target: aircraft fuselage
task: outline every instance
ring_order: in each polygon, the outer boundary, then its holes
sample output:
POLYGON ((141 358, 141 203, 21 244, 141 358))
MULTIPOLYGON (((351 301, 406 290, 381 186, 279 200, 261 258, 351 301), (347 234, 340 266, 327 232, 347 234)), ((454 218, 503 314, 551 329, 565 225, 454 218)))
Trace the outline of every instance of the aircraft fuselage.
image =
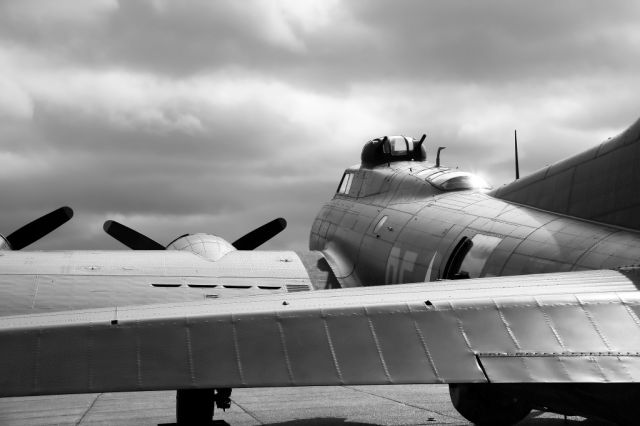
POLYGON ((314 221, 310 238, 310 249, 324 252, 342 287, 433 281, 438 279, 467 278, 581 270, 614 268, 636 264, 640 255, 640 234, 634 231, 582 220, 512 203, 493 197, 490 191, 479 189, 445 191, 431 184, 425 177, 451 170, 423 161, 402 161, 368 168, 359 165, 347 169, 343 178, 350 180, 348 187, 341 184, 333 199, 324 205, 314 221))

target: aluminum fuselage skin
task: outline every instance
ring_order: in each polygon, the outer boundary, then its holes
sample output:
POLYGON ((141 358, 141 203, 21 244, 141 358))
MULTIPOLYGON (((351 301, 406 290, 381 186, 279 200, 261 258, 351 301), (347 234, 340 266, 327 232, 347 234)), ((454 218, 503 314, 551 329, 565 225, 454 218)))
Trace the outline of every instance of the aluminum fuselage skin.
POLYGON ((480 258, 471 261, 472 277, 498 276, 596 269, 606 269, 635 265, 640 257, 640 233, 613 226, 587 221, 512 203, 494 197, 491 192, 472 190, 445 192, 433 186, 419 176, 425 169, 433 169, 435 165, 425 162, 401 162, 369 168, 355 166, 347 169, 346 173, 354 173, 349 194, 336 194, 333 199, 324 205, 314 221, 310 238, 310 249, 323 251, 343 287, 432 281, 447 278, 447 265, 463 237, 473 241, 477 235, 492 242, 479 253, 469 253, 480 258), (376 227, 385 216, 384 224, 376 227))
MULTIPOLYGON (((489 250, 465 254, 478 257, 468 263, 474 270, 471 277, 504 276, 597 269, 607 269, 636 265, 640 256, 640 233, 631 230, 588 221, 509 202, 493 197, 496 192, 469 190, 446 192, 434 187, 419 176, 426 169, 433 169, 435 165, 425 162, 402 162, 381 165, 373 168, 354 166, 344 172, 353 174, 351 187, 347 193, 336 193, 333 199, 324 205, 314 221, 310 238, 310 249, 322 251, 343 287, 432 281, 449 278, 464 261, 465 253, 456 261, 462 241, 479 236, 493 242, 489 250)), ((533 407, 571 415, 595 416, 627 425, 640 414, 630 402, 640 395, 640 388, 632 383, 614 385, 597 383, 539 384, 501 384, 496 390, 508 398, 525 398, 533 407)))
MULTIPOLYGON (((202 310, 211 310, 208 299, 268 292, 280 293, 325 288, 404 283, 424 283, 446 278, 505 276, 615 268, 636 265, 640 254, 640 233, 634 231, 528 207, 494 197, 495 193, 478 190, 443 191, 420 177, 435 167, 428 162, 404 161, 367 168, 356 166, 346 170, 352 177, 349 188, 324 205, 312 226, 309 253, 281 252, 232 252, 213 262, 190 252, 114 252, 0 253, 0 313, 6 317, 7 338, 27 342, 5 358, 20 365, 35 378, 28 389, 15 391, 11 395, 88 391, 98 384, 77 374, 77 388, 60 388, 57 367, 46 363, 32 371, 41 359, 54 359, 60 348, 58 335, 34 331, 32 340, 23 331, 47 327, 58 333, 72 333, 76 328, 52 320, 47 314, 68 310, 63 322, 103 320, 104 312, 75 312, 79 309, 114 307, 118 319, 101 325, 106 333, 123 333, 122 341, 115 340, 130 349, 129 358, 119 357, 132 374, 113 377, 90 356, 84 358, 91 368, 114 383, 99 389, 124 390, 121 376, 132 380, 131 389, 175 388, 175 378, 184 372, 192 381, 205 377, 189 371, 170 371, 162 377, 155 371, 142 372, 140 365, 156 366, 158 355, 185 348, 165 341, 184 343, 185 324, 197 317, 188 304, 169 316, 160 312, 158 333, 149 337, 150 347, 162 346, 163 351, 140 349, 144 339, 128 340, 138 323, 138 317, 163 306, 141 310, 139 304, 203 301, 202 310), (45 388, 47 374, 54 376, 51 389, 45 388), (26 352, 35 360, 20 364, 26 352), (116 308, 129 305, 139 305, 121 312, 116 308), (167 333, 169 325, 177 328, 174 334, 167 333), (23 315, 22 319, 8 316, 23 315)), ((516 384, 515 380, 505 382, 506 393, 526 395, 534 406, 572 414, 604 416, 609 412, 623 413, 619 421, 634 418, 633 406, 625 412, 624 396, 639 393, 635 384, 582 386, 591 379, 581 379, 566 387, 562 383, 516 384), (574 397, 581 393, 590 397, 583 401, 574 397)), ((279 310, 256 301, 262 312, 235 334, 214 347, 231 352, 246 343, 248 360, 264 364, 266 343, 275 342, 274 357, 297 351, 282 351, 284 333, 279 310)), ((357 318, 361 331, 353 334, 348 327, 334 327, 348 349, 345 356, 362 376, 352 383, 389 379, 389 370, 376 378, 362 364, 362 344, 356 352, 350 345, 356 335, 368 339, 378 307, 370 311, 357 308, 357 313, 343 318, 357 318)), ((487 307, 486 313, 504 321, 492 298, 504 293, 504 282, 490 294, 468 282, 487 307)), ((582 323, 593 335, 591 313, 576 300, 556 322, 560 324, 572 312, 585 316, 582 323)), ((111 341, 98 336, 92 340, 80 333, 73 355, 84 356, 94 341, 109 348, 111 341)), ((409 346, 400 331, 414 332, 414 326, 390 329, 392 356, 398 346, 409 346)), ((240 297, 228 301, 239 309, 229 309, 229 321, 220 324, 233 330, 246 300, 240 297)), ((438 327, 435 333, 448 343, 454 333, 464 333, 458 317, 454 327, 438 327)), ((261 367, 253 382, 249 373, 239 383, 243 386, 277 384, 262 377, 261 367)), ((479 382, 485 379, 463 338, 460 343, 479 382)), ((441 355, 447 367, 459 375, 462 366, 448 352, 441 355)), ((399 290, 378 287, 364 290, 380 291, 372 300, 387 300, 399 290)), ((368 340, 375 366, 382 355, 376 339, 368 340)), ((320 335, 327 336, 326 313, 317 312, 320 335)), ((596 333, 594 341, 580 340, 590 350, 607 342, 596 333)), ((303 298, 291 296, 284 305, 278 293, 272 301, 280 309, 303 298)), ((281 369, 286 380, 279 385, 308 383, 292 381, 292 367, 281 369)), ((210 352, 208 348, 198 365, 211 373, 210 352)), ((535 312, 544 310, 535 294, 528 305, 535 312)), ((430 313, 430 305, 421 298, 419 305, 426 315, 440 315, 430 313)), ((394 316, 400 321, 416 318, 411 308, 405 315, 394 316)), ((209 342, 210 328, 204 327, 204 337, 193 342, 209 342)), ((334 310, 342 312, 346 299, 336 301, 334 310)), ((628 291, 637 289, 635 281, 624 284, 628 291)), ((403 370, 412 381, 417 369, 403 370)), ((219 386, 213 374, 209 388, 219 386)), ((450 288, 451 281, 432 284, 450 288)), ((468 297, 469 291, 459 291, 455 296, 468 297)), ((309 372, 326 378, 316 367, 309 372)), ((549 335, 548 322, 542 321, 541 326, 549 335)), ((458 379, 465 384, 471 375, 464 375, 458 379)), ((330 292, 314 294, 339 298, 330 292)), ((229 358, 231 365, 239 360, 239 356, 229 358)), ((434 322, 424 321, 425 327, 434 327, 434 322)), ((448 309, 453 322, 456 311, 448 309)), ((401 358, 398 365, 406 365, 406 358, 401 358)), ((390 322, 380 321, 381 330, 390 322)), ((311 380, 310 384, 331 384, 311 380)), ((451 301, 441 301, 450 309, 451 301)), ((523 312, 512 310, 516 318, 523 312)), ((576 290, 571 284, 568 294, 576 290)))

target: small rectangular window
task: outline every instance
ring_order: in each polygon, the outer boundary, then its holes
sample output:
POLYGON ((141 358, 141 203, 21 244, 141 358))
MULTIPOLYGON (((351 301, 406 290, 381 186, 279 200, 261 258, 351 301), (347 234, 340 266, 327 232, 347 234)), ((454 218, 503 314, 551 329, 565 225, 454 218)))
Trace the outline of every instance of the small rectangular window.
POLYGON ((350 190, 352 181, 353 179, 353 173, 347 172, 345 172, 340 183, 338 191, 338 194, 348 194, 350 190))
POLYGON ((351 172, 349 175, 348 173, 346 188, 344 193, 347 194, 349 194, 351 187, 351 186, 353 179, 353 175, 351 172))
POLYGON ((345 172, 340 182, 337 193, 342 194, 346 193, 345 192, 345 190, 348 179, 347 180, 348 173, 345 172))

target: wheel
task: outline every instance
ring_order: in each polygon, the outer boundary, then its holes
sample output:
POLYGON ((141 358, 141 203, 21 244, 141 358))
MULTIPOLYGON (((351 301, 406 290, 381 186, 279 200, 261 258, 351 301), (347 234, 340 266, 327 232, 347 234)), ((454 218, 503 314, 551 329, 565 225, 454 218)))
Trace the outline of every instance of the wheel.
POLYGON ((521 420, 528 415, 531 410, 531 406, 525 401, 512 394, 507 393, 508 389, 506 389, 500 385, 480 383, 482 384, 450 384, 449 388, 451 400, 455 408, 463 417, 477 425, 491 425, 502 426, 514 424, 521 420))
POLYGON ((179 425, 206 425, 211 424, 214 410, 215 393, 215 389, 179 389, 176 395, 176 423, 179 425))

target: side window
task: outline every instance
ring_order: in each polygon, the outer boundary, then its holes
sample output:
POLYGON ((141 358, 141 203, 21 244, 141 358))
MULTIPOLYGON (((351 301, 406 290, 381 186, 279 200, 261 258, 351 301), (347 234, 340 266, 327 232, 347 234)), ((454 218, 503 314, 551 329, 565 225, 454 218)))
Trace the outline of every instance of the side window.
POLYGON ((495 248, 502 240, 501 238, 480 234, 476 234, 473 238, 463 237, 456 246, 449 259, 445 267, 443 277, 446 279, 454 279, 475 278, 479 277, 489 257, 495 248))
POLYGON ((447 262, 444 270, 443 279, 457 279, 470 278, 468 274, 464 271, 460 272, 461 265, 465 257, 473 245, 472 241, 468 237, 464 236, 460 240, 454 249, 447 262))
POLYGON ((472 239, 472 246, 460 266, 460 272, 466 272, 470 278, 475 278, 479 277, 488 259, 502 239, 497 237, 480 234, 476 234, 472 239))
POLYGON ((350 191, 351 185, 353 178, 353 173, 347 172, 345 172, 340 183, 337 193, 340 194, 348 195, 349 191, 350 191))
POLYGON ((378 233, 382 227, 385 223, 388 218, 386 215, 382 217, 376 225, 373 231, 374 234, 378 234, 378 233))
POLYGON ((348 195, 350 191, 354 175, 353 173, 349 173, 347 177, 347 181, 345 190, 345 194, 348 195))

